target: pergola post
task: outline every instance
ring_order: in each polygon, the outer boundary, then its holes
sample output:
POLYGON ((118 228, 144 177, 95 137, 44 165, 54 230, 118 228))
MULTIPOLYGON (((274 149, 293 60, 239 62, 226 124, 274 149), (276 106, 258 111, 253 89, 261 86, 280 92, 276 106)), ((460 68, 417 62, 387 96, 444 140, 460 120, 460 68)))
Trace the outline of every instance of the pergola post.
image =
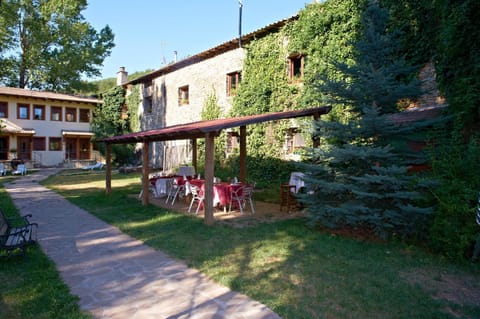
MULTIPOLYGON (((313 141, 313 146, 314 148, 318 148, 320 145, 320 139, 317 137, 314 136, 312 137, 313 141)), ((318 121, 320 119, 321 115, 322 114, 317 113, 316 112, 313 116, 314 121, 318 121)))
POLYGON ((190 141, 192 141, 192 165, 194 168, 196 173, 198 174, 197 159, 197 140, 198 139, 194 138, 190 141))
POLYGON ((112 191, 111 182, 111 145, 112 144, 108 143, 106 145, 106 194, 109 195, 110 195, 112 191))
POLYGON ((207 133, 205 136, 205 183, 204 206, 204 218, 205 224, 209 225, 213 225, 215 221, 214 219, 213 204, 213 189, 214 167, 214 143, 215 137, 213 133, 207 133))
POLYGON ((246 126, 240 126, 240 159, 239 163, 240 167, 239 176, 241 182, 246 182, 246 159, 247 155, 246 144, 246 126))
POLYGON ((149 147, 150 143, 149 142, 144 140, 143 142, 142 161, 142 205, 146 206, 147 205, 149 204, 149 147))

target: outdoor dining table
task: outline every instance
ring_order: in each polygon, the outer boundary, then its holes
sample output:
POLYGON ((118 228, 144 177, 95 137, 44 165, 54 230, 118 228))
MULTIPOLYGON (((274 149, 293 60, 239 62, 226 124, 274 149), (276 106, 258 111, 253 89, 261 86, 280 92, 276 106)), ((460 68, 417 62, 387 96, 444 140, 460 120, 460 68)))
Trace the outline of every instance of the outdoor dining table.
MULTIPOLYGON (((230 202, 231 198, 231 192, 237 190, 246 184, 238 183, 234 184, 226 182, 221 182, 219 183, 214 183, 213 188, 213 205, 214 207, 218 206, 223 207, 225 212, 230 202)), ((194 185, 200 188, 203 193, 205 192, 205 179, 190 179, 186 185, 186 195, 191 193, 189 184, 194 185)))
POLYGON ((150 178, 149 181, 152 186, 156 189, 156 193, 158 197, 166 196, 168 193, 170 189, 171 181, 173 180, 174 176, 170 176, 166 175, 168 176, 155 176, 150 178))

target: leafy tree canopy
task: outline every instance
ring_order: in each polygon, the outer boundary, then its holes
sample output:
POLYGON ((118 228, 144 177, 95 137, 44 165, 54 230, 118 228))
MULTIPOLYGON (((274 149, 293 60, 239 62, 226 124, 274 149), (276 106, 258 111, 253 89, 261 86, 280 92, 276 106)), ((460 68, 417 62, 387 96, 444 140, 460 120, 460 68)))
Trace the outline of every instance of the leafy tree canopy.
POLYGON ((81 13, 87 6, 87 0, 7 0, 2 3, 0 14, 0 83, 7 86, 55 91, 73 91, 83 86, 80 78, 100 75, 100 68, 105 58, 109 56, 114 45, 114 34, 108 25, 98 32, 84 19, 81 13))

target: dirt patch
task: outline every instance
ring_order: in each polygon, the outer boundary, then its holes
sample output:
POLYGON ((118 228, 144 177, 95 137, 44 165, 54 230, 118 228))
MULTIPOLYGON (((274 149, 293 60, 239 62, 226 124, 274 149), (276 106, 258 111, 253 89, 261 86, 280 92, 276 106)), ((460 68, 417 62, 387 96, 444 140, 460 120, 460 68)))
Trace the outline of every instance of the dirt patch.
MULTIPOLYGON (((281 211, 279 204, 265 203, 266 202, 255 201, 255 212, 253 215, 248 206, 243 214, 236 210, 228 211, 228 208, 219 207, 215 208, 214 217, 217 223, 238 228, 251 227, 261 223, 275 222, 276 221, 304 217, 305 215, 304 211, 299 210, 287 212, 284 206, 281 211)), ((158 198, 150 197, 150 202, 155 205, 168 209, 187 214, 189 203, 188 198, 181 198, 173 205, 165 203, 165 198, 158 198)), ((200 210, 198 215, 192 214, 193 215, 203 219, 204 215, 203 210, 200 210)), ((195 204, 192 213, 196 207, 195 204)))
MULTIPOLYGON (((467 305, 477 306, 480 305, 480 283, 479 278, 469 274, 455 274, 443 273, 436 270, 414 269, 408 272, 403 272, 399 275, 412 285, 417 285, 421 287, 434 298, 437 299, 445 300, 460 306, 467 305)), ((457 317, 462 317, 462 314, 460 314, 451 309, 446 309, 447 312, 457 317)))

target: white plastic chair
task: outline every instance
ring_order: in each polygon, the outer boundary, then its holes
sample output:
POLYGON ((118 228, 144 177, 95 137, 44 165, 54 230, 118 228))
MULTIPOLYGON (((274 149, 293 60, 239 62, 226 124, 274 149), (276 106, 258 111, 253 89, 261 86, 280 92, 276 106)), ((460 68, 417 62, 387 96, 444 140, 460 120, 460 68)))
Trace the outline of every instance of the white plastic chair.
POLYGON ((188 211, 190 214, 191 210, 191 209, 195 201, 198 202, 198 203, 195 214, 199 214, 198 213, 200 207, 203 203, 204 199, 204 195, 202 190, 198 187, 194 185, 191 185, 190 188, 192 194, 192 198, 188 211))
POLYGON ((95 164, 91 165, 84 166, 82 169, 85 170, 97 170, 95 169, 101 170, 103 168, 104 164, 100 162, 96 162, 95 164))
POLYGON ((27 171, 25 164, 18 164, 17 167, 18 168, 14 171, 12 171, 12 175, 18 175, 16 174, 22 175, 26 175, 27 171))
POLYGON ((0 176, 5 176, 7 173, 7 171, 4 164, 2 163, 0 163, 0 176))
POLYGON ((176 179, 173 179, 171 187, 170 187, 168 195, 165 202, 166 204, 171 198, 171 205, 173 206, 175 202, 175 201, 180 194, 185 191, 185 187, 184 185, 180 185, 178 184, 176 179))
POLYGON ((232 203, 233 201, 237 202, 239 208, 241 213, 243 214, 247 202, 249 202, 252 213, 253 215, 255 212, 253 201, 253 189, 254 189, 252 185, 246 185, 234 190, 231 191, 231 196, 229 206, 229 210, 231 213, 232 203))
MULTIPOLYGON (((153 193, 154 197, 158 197, 160 195, 158 195, 156 187, 149 182, 151 181, 147 182, 149 183, 149 191, 153 193)), ((141 199, 143 194, 143 177, 141 178, 142 184, 142 190, 140 192, 138 196, 139 199, 141 199)))

